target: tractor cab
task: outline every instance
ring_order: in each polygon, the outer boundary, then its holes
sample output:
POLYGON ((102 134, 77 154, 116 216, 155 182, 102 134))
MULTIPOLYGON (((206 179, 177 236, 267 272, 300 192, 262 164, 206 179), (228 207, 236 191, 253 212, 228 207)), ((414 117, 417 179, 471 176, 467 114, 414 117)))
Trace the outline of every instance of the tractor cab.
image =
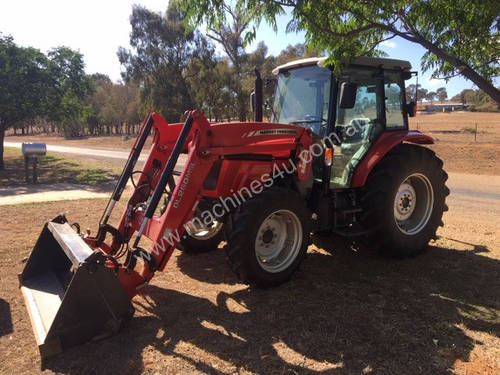
MULTIPOLYGON (((343 71, 341 76, 336 77, 332 71, 324 65, 326 58, 309 58, 291 62, 280 66, 273 70, 277 77, 277 83, 272 110, 272 122, 300 125, 311 129, 317 141, 322 142, 325 147, 333 149, 332 169, 330 175, 330 189, 340 189, 350 187, 353 174, 356 168, 380 134, 387 131, 408 129, 408 115, 414 115, 409 109, 415 106, 406 104, 405 86, 404 81, 411 77, 411 66, 409 62, 400 60, 362 57, 357 59, 343 71)), ((320 167, 315 167, 315 180, 325 179, 320 167)))

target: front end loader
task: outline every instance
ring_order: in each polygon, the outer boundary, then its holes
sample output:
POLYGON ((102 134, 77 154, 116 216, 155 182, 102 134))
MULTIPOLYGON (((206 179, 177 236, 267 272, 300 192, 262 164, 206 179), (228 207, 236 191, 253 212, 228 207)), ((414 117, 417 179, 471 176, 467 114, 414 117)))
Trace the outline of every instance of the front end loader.
POLYGON ((132 151, 99 224, 99 229, 95 236, 80 235, 78 225, 71 225, 62 214, 46 223, 20 277, 21 288, 42 357, 53 355, 68 347, 115 333, 133 314, 134 310, 130 301, 151 279, 156 271, 163 270, 174 249, 185 235, 186 228, 205 226, 199 219, 190 223, 203 197, 230 197, 235 195, 239 199, 248 199, 252 193, 247 188, 264 173, 271 174, 274 167, 282 168, 292 163, 303 172, 297 174, 297 183, 308 180, 309 165, 297 158, 301 151, 307 149, 311 143, 311 135, 308 129, 290 125, 279 125, 272 127, 262 123, 242 123, 210 124, 199 111, 188 112, 185 124, 168 124, 158 113, 150 113, 144 122, 132 151), (118 226, 114 227, 108 222, 115 205, 120 199, 128 180, 135 174, 140 174, 118 226), (142 171, 133 171, 148 134, 153 130, 155 135, 151 149, 142 171), (182 173, 174 169, 182 152, 186 157, 182 173), (142 237, 148 238, 152 243, 147 249, 142 247, 142 237), (164 207, 156 211, 163 197, 164 207))
POLYGON ((45 225, 20 277, 20 283, 42 357, 53 355, 68 347, 115 333, 135 313, 131 301, 149 282, 156 272, 163 271, 175 247, 188 253, 213 250, 224 240, 227 260, 240 281, 262 287, 277 286, 289 280, 304 258, 313 232, 352 238, 356 246, 364 244, 399 257, 413 256, 425 249, 440 225, 448 192, 442 161, 426 146, 434 141, 429 136, 408 129, 408 117, 415 116, 415 102, 406 102, 405 81, 412 77, 411 66, 407 61, 363 57, 354 61, 338 76, 324 64, 325 58, 310 58, 288 63, 276 68, 274 103, 270 109, 271 122, 263 122, 262 79, 258 73, 252 101, 255 115, 255 122, 211 123, 198 111, 186 112, 184 123, 168 124, 158 113, 148 113, 120 177, 101 218, 95 235, 79 233, 79 226, 60 215, 45 225), (130 179, 133 185, 118 223, 114 226, 110 218, 130 179), (154 134, 151 149, 141 170, 134 169, 149 134, 154 134))

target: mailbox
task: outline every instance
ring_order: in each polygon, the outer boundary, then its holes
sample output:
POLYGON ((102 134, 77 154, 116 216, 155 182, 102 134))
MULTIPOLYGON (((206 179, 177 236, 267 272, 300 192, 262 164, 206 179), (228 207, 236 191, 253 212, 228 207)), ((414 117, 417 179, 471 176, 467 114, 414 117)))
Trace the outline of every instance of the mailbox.
POLYGON ((42 156, 46 155, 47 148, 45 143, 31 143, 23 142, 22 145, 22 153, 25 158, 39 157, 42 156))
POLYGON ((45 143, 34 143, 22 142, 22 153, 24 157, 25 164, 25 168, 26 182, 29 182, 29 163, 31 160, 33 170, 32 179, 34 184, 36 184, 38 175, 37 174, 37 164, 39 158, 46 155, 47 148, 45 143))

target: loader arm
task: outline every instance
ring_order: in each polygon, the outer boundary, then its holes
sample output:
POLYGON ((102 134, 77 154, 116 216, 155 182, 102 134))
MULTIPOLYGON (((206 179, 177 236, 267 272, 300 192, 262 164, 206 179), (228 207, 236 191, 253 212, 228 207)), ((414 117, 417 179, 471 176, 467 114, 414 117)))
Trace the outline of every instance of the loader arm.
POLYGON ((42 358, 56 354, 66 348, 117 332, 124 321, 131 318, 134 311, 131 300, 151 279, 156 271, 164 269, 172 253, 185 231, 185 226, 192 217, 201 199, 205 197, 222 198, 238 192, 241 200, 250 199, 252 183, 264 174, 271 175, 275 166, 282 168, 294 164, 297 180, 310 180, 310 157, 299 158, 303 153, 307 153, 312 141, 309 129, 289 125, 256 123, 232 123, 212 124, 198 111, 186 112, 187 119, 184 124, 169 124, 157 113, 148 113, 119 180, 99 222, 99 229, 95 236, 81 235, 73 230, 63 214, 46 223, 19 279, 21 288, 30 317, 42 358), (140 175, 117 227, 108 224, 112 213, 122 195, 128 180, 136 174, 140 175), (152 146, 142 171, 133 170, 150 132, 154 131, 152 146), (182 173, 178 174, 174 169, 182 152, 187 155, 182 173), (158 213, 157 206, 168 190, 166 210, 158 213), (143 248, 143 237, 148 238, 153 245, 143 248), (211 184, 205 183, 210 173, 211 184), (175 182, 174 175, 180 175, 175 182))
MULTIPOLYGON (((133 246, 129 249, 126 261, 118 266, 118 277, 127 294, 132 298, 153 276, 155 271, 164 269, 172 253, 184 234, 186 223, 191 220, 200 201, 204 196, 221 197, 230 195, 243 187, 247 187, 264 173, 271 173, 275 165, 281 167, 295 161, 299 170, 303 170, 298 154, 309 147, 312 141, 309 130, 301 127, 279 124, 249 123, 234 123, 212 124, 198 111, 188 113, 186 123, 169 125, 158 113, 151 114, 153 128, 156 130, 152 146, 137 183, 117 228, 122 244, 133 240, 133 246), (165 211, 161 214, 155 214, 160 199, 168 185, 173 181, 174 168, 181 153, 187 153, 184 167, 168 201, 165 211), (216 162, 222 162, 225 173, 219 173, 219 180, 214 189, 204 189, 204 183, 216 162), (143 236, 151 240, 152 244, 147 248, 140 248, 140 241, 143 236), (231 178, 224 178, 228 173, 231 178), (239 178, 233 177, 239 173, 239 178)), ((86 239, 87 243, 96 250, 101 250, 113 257, 118 250, 115 235, 110 245, 90 237, 86 239)), ((108 259, 107 265, 116 269, 116 263, 108 259)), ((303 179, 308 178, 307 174, 299 175, 303 179)))

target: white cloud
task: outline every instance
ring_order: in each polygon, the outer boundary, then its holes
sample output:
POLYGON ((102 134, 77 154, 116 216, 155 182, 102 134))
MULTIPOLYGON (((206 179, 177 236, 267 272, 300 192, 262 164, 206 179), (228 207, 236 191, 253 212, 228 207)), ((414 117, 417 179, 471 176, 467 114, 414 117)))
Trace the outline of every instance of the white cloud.
POLYGON ((434 79, 430 77, 426 79, 428 86, 434 87, 435 86, 441 85, 443 84, 443 80, 438 79, 434 79))
POLYGON ((389 48, 396 48, 397 44, 394 42, 387 40, 382 42, 381 41, 381 45, 382 45, 389 48))

